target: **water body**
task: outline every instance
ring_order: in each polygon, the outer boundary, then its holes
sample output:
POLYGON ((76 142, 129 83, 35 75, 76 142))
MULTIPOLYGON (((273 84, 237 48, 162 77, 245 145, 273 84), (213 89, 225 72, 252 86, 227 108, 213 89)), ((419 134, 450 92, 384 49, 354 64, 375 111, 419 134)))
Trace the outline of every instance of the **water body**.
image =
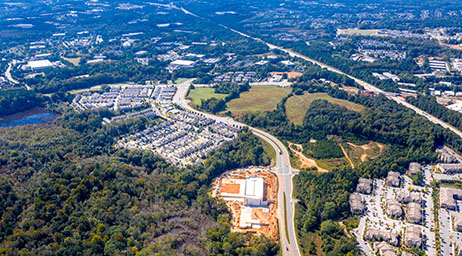
POLYGON ((43 108, 36 108, 18 113, 1 118, 0 119, 0 127, 11 127, 28 125, 41 124, 45 124, 50 122, 57 116, 43 108))

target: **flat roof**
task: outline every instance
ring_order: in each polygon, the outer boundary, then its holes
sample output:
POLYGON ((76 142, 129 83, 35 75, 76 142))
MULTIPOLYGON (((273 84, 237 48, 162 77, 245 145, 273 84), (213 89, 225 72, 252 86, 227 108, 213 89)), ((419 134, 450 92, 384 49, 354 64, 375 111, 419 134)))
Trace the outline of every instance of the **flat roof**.
POLYGON ((42 68, 52 67, 54 65, 48 60, 38 60, 36 61, 30 61, 28 62, 28 66, 33 69, 42 68))

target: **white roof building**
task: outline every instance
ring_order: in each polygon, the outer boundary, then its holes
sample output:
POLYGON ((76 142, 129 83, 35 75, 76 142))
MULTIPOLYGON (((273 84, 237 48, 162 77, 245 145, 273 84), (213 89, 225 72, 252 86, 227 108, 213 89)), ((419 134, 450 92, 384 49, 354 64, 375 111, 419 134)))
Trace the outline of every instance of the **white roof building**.
POLYGON ((259 206, 266 205, 266 202, 264 202, 264 181, 263 177, 248 177, 245 179, 239 179, 235 180, 235 183, 239 184, 239 193, 221 193, 222 198, 226 200, 232 200, 244 202, 245 205, 252 206, 259 206))
POLYGON ((53 63, 48 60, 39 60, 35 61, 30 61, 28 62, 28 66, 33 70, 39 70, 53 67, 54 66, 53 63))

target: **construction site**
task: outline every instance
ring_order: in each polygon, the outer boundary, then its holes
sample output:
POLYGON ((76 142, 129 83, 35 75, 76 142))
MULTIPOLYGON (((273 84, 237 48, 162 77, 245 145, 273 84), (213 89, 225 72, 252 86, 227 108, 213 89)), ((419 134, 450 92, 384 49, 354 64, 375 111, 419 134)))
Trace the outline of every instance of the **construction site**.
POLYGON ((251 167, 244 169, 239 169, 226 172, 214 180, 212 188, 211 196, 222 198, 226 203, 232 214, 232 232, 238 232, 263 234, 274 239, 278 239, 277 208, 277 192, 278 184, 276 175, 272 173, 270 167, 251 167))

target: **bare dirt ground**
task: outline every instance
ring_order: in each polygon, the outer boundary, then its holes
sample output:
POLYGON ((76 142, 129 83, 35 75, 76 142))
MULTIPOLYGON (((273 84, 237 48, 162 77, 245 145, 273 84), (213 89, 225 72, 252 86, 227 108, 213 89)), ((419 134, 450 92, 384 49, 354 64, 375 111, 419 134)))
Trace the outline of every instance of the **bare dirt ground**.
POLYGON ((306 168, 315 167, 317 168, 319 172, 328 172, 328 170, 320 167, 317 164, 314 159, 307 158, 302 152, 303 152, 303 147, 301 144, 289 143, 289 147, 292 152, 297 156, 298 160, 298 168, 306 168), (295 150, 294 148, 295 146, 295 150))
POLYGON ((341 144, 338 144, 342 150, 343 153, 347 159, 350 164, 352 168, 356 168, 355 167, 353 163, 345 150, 341 144))
POLYGON ((244 179, 249 176, 260 177, 264 177, 264 201, 272 201, 275 203, 269 203, 268 207, 252 207, 252 219, 258 219, 261 224, 259 228, 240 228, 240 222, 241 210, 244 205, 242 201, 233 200, 225 201, 232 214, 232 218, 231 223, 233 232, 252 233, 263 234, 276 240, 278 239, 277 200, 277 195, 278 183, 276 175, 272 173, 270 168, 266 167, 249 167, 249 168, 230 171, 224 173, 212 182, 212 189, 211 196, 220 197, 221 193, 239 193, 239 184, 233 184, 234 180, 244 179))
MULTIPOLYGON (((373 158, 376 156, 371 156, 365 152, 372 150, 373 150, 372 144, 373 146, 374 142, 371 142, 367 144, 359 146, 349 142, 347 144, 352 147, 354 148, 358 148, 362 149, 364 153, 360 156, 360 158, 362 162, 366 161, 369 156, 369 158, 373 158)), ((380 150, 380 154, 382 153, 384 149, 384 145, 383 145, 379 143, 375 143, 379 149, 380 150)), ((343 150, 343 147, 342 148, 343 150)))

